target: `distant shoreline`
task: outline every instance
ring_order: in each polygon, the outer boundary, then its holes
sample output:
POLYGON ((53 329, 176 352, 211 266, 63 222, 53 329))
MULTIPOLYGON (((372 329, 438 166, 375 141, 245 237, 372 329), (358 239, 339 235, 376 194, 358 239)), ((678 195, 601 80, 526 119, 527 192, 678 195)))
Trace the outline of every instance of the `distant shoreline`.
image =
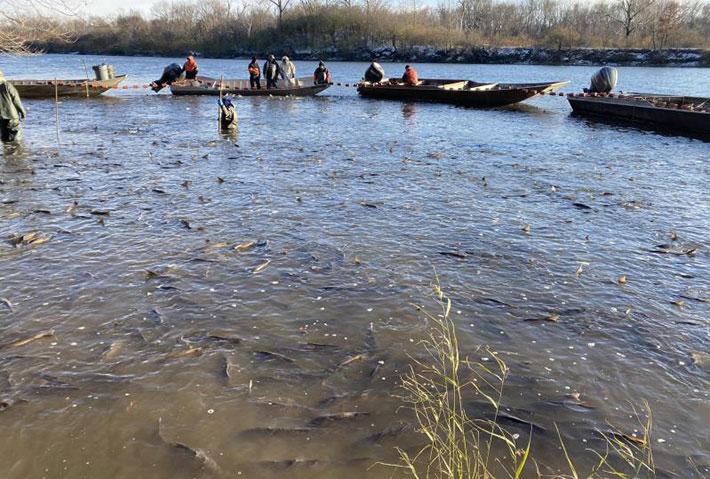
MULTIPOLYGON (((278 55, 285 54, 295 60, 354 61, 368 62, 373 60, 384 63, 395 62, 473 64, 503 64, 573 66, 599 66, 606 65, 621 66, 680 67, 697 68, 710 67, 710 50, 698 49, 624 49, 614 48, 602 49, 584 48, 562 49, 518 47, 473 47, 449 49, 445 50, 427 46, 417 46, 402 48, 388 46, 369 50, 339 51, 335 49, 318 50, 306 48, 297 48, 274 52, 278 55)), ((180 52, 152 52, 140 51, 132 52, 107 50, 103 51, 70 51, 51 45, 44 48, 46 53, 67 54, 84 54, 126 56, 179 57, 184 55, 180 52)), ((239 51, 230 56, 201 56, 205 58, 235 59, 248 58, 255 54, 260 58, 264 58, 268 52, 239 51)))

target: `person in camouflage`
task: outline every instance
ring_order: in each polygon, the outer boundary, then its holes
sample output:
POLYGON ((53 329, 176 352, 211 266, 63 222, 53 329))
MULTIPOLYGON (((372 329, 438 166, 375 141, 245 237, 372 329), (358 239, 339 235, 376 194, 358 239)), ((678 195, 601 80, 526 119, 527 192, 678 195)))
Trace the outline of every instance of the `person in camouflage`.
POLYGON ((26 112, 21 102, 20 97, 15 87, 10 83, 5 80, 3 72, 0 70, 0 140, 3 142, 13 142, 21 139, 22 133, 20 121, 25 119, 26 112))

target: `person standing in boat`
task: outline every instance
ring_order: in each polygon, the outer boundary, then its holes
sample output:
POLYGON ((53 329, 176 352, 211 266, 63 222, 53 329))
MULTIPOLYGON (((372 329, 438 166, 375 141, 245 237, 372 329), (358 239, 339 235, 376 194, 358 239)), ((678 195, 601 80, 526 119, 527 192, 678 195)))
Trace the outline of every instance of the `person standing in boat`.
POLYGON ((19 94, 14 86, 5 80, 3 72, 0 70, 0 140, 3 142, 11 142, 18 141, 22 138, 21 121, 26 118, 26 112, 21 102, 19 94))
POLYGON ((185 79, 192 80, 196 78, 198 73, 198 65, 193 55, 186 56, 186 61, 183 66, 182 69, 185 74, 185 79))
POLYGON ((250 82, 251 89, 261 89, 260 82, 261 75, 261 71, 255 56, 251 58, 251 62, 248 66, 248 70, 250 82))
POLYGON ((329 84, 331 81, 331 76, 329 71, 325 65, 324 61, 320 61, 318 66, 314 72, 313 78, 314 80, 314 84, 318 85, 329 84))
POLYGON ((278 88, 276 82, 281 74, 280 68, 273 54, 269 54, 263 68, 263 74, 266 81, 266 89, 278 88))
POLYGON ((293 87, 298 85, 296 78, 296 68, 294 63, 285 55, 282 59, 281 69, 282 71, 282 77, 284 78, 287 87, 293 87))
POLYGON ((406 85, 411 86, 415 86, 419 84, 418 75, 415 69, 409 65, 406 65, 404 75, 403 73, 402 80, 406 85))

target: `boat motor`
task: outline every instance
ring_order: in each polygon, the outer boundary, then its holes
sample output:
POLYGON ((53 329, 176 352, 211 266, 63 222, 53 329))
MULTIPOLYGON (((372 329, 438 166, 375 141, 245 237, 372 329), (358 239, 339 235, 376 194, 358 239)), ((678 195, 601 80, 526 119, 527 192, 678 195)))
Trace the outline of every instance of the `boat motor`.
POLYGON ((385 73, 384 70, 380 64, 376 62, 372 62, 365 73, 364 78, 367 82, 376 83, 382 81, 385 73))
POLYGON ((616 68, 605 66, 596 72, 591 78, 591 84, 589 89, 584 89, 584 93, 609 93, 616 87, 618 76, 618 72, 616 68))

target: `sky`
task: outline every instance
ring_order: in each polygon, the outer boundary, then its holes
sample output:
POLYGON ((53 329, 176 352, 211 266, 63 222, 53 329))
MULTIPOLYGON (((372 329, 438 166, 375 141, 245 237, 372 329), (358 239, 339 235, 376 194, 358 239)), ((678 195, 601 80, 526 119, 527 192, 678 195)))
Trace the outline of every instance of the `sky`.
POLYGON ((126 11, 137 10, 148 14, 152 5, 158 3, 160 0, 83 0, 81 4, 85 4, 85 8, 80 9, 84 14, 103 16, 117 13, 120 11, 126 11))
MULTIPOLYGON (((77 0, 82 4, 81 14, 92 16, 90 15, 103 16, 112 15, 122 11, 127 12, 132 10, 136 10, 149 15, 152 6, 166 0, 77 0)), ((417 0, 417 5, 435 5, 438 0, 417 0)), ((396 4, 407 0, 386 0, 386 3, 396 4)))

